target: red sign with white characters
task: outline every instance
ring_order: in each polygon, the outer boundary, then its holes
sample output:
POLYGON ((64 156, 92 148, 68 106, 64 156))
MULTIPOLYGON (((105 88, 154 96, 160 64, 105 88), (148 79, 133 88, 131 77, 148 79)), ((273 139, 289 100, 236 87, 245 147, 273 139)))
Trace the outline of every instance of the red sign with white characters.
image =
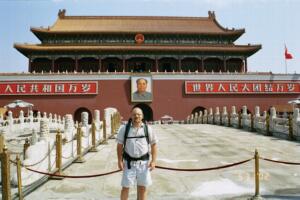
POLYGON ((77 81, 67 82, 63 81, 63 82, 50 81, 48 82, 0 82, 0 95, 89 95, 98 94, 98 82, 94 81, 95 82, 87 81, 77 81))
POLYGON ((300 82, 276 81, 185 81, 185 93, 188 94, 287 94, 300 93, 300 82))

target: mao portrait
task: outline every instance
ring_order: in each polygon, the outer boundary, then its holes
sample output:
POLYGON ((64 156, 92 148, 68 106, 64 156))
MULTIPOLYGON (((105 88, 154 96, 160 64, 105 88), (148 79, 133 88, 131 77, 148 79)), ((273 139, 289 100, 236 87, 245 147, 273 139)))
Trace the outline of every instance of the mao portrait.
POLYGON ((142 76, 144 77, 138 76, 133 76, 135 77, 131 77, 131 98, 132 102, 151 102, 152 100, 152 81, 151 77, 147 76, 142 76))

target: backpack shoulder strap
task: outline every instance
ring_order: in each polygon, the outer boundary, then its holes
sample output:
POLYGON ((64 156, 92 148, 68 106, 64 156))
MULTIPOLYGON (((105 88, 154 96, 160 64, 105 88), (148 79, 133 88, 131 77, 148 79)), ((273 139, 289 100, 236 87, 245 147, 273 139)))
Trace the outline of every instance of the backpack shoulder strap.
POLYGON ((127 123, 125 129, 124 140, 123 149, 125 150, 126 143, 128 136, 128 135, 130 128, 132 120, 131 118, 130 118, 127 123))
POLYGON ((144 127, 144 131, 146 139, 148 144, 150 144, 148 130, 148 126, 145 122, 144 126, 145 125, 144 127))

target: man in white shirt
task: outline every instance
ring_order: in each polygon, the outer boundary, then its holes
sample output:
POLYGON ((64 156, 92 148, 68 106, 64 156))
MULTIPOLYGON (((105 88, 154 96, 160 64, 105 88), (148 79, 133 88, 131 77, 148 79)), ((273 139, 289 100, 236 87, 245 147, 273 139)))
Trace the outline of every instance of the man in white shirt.
POLYGON ((118 165, 119 169, 123 170, 123 175, 121 185, 122 185, 121 196, 121 200, 127 200, 129 193, 129 188, 136 184, 137 182, 138 200, 146 200, 146 188, 152 184, 150 171, 154 169, 156 164, 157 150, 157 138, 150 127, 143 123, 143 111, 137 107, 132 110, 132 121, 129 121, 127 125, 121 127, 118 134, 117 139, 117 147, 118 165))

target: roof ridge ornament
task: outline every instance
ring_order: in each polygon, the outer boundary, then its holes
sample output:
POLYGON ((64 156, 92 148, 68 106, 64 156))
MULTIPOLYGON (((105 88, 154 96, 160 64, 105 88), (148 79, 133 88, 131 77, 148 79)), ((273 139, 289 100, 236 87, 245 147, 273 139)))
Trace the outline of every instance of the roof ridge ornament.
POLYGON ((216 17, 215 16, 215 12, 213 11, 208 11, 209 18, 211 19, 215 19, 216 17))
POLYGON ((59 9, 58 16, 60 19, 65 17, 66 11, 66 9, 59 9))

